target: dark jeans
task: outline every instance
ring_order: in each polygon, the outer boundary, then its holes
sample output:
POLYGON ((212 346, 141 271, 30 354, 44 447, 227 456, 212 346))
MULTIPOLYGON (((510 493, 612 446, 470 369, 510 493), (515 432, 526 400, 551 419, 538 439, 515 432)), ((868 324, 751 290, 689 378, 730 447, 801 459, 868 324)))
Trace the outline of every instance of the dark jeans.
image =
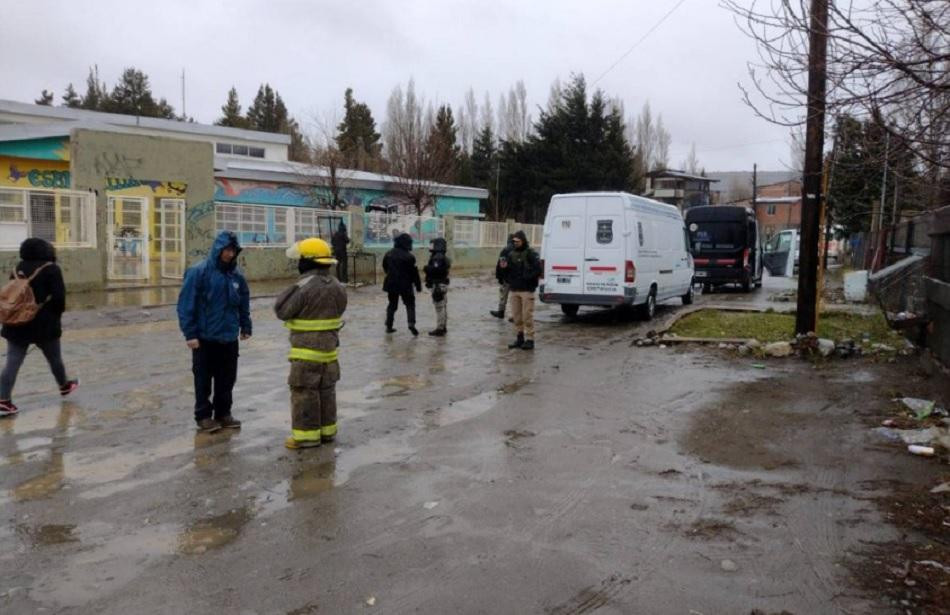
POLYGON ((232 391, 236 381, 239 351, 238 341, 224 343, 205 340, 199 340, 199 348, 193 351, 193 368, 195 392, 195 420, 200 421, 209 418, 219 419, 230 415, 232 406, 232 391), (209 400, 213 391, 213 402, 209 400))
POLYGON ((400 297, 405 306, 407 315, 407 322, 410 327, 414 326, 416 321, 415 304, 415 296, 412 289, 399 293, 392 292, 388 293, 388 303, 386 313, 386 326, 392 329, 395 313, 397 309, 400 297))
POLYGON ((338 261, 337 268, 337 276, 338 280, 342 283, 348 283, 348 265, 346 252, 342 254, 336 257, 338 261))
MULTIPOLYGON (((10 401, 19 370, 26 357, 30 344, 23 345, 7 340, 7 349, 6 364, 0 376, 0 400, 10 401)), ((60 387, 66 386, 67 378, 61 355, 60 339, 55 339, 35 344, 44 355, 57 382, 60 387)))

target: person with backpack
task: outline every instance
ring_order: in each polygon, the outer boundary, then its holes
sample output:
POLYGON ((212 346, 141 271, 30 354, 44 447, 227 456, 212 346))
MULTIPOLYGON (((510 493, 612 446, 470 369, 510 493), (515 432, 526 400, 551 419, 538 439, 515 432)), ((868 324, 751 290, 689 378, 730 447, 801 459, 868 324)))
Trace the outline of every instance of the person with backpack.
POLYGON ((31 345, 36 345, 43 354, 59 387, 60 395, 65 397, 79 388, 79 379, 68 379, 62 358, 60 341, 62 334, 61 316, 65 310, 66 290, 61 268, 56 264, 55 248, 48 242, 39 238, 29 238, 22 242, 19 251, 21 260, 11 275, 11 280, 0 291, 0 320, 3 324, 0 336, 7 340, 6 364, 0 376, 0 416, 9 416, 18 413, 18 408, 12 403, 12 394, 18 373, 31 345))
POLYGON ((430 245, 430 259, 424 268, 426 288, 431 290, 433 304, 435 308, 437 321, 436 329, 429 332, 430 336, 440 337, 445 335, 447 331, 447 294, 449 282, 449 273, 451 266, 451 261, 447 256, 447 243, 445 239, 440 237, 433 240, 430 245))
POLYGON ((408 329, 414 337, 419 334, 415 326, 416 320, 414 287, 417 292, 421 292, 421 281, 415 258, 412 252, 413 240, 409 234, 401 233, 394 238, 394 248, 388 251, 382 260, 382 267, 385 274, 383 290, 388 296, 385 325, 387 334, 395 332, 393 326, 396 309, 401 298, 407 314, 408 329))
POLYGON ((194 375, 195 401, 194 415, 198 430, 211 433, 224 428, 241 428, 241 422, 232 416, 233 388, 236 382, 240 342, 249 339, 252 333, 252 324, 250 316, 250 293, 245 277, 237 266, 237 258, 242 249, 235 234, 229 231, 222 231, 217 237, 207 259, 191 267, 186 271, 177 306, 180 329, 192 354, 192 370, 194 375))

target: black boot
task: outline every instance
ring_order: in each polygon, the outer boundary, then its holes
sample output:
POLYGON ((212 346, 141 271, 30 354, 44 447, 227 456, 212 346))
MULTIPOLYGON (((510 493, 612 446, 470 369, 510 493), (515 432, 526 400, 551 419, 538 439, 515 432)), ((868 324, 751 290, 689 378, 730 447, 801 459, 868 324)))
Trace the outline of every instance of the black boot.
POLYGON ((536 347, 533 340, 525 340, 522 346, 521 347, 522 350, 532 350, 536 347))
POLYGON ((386 329, 386 333, 393 333, 396 331, 393 327, 393 323, 391 321, 387 321, 385 324, 386 329))
POLYGON ((437 328, 434 330, 429 332, 430 337, 431 336, 438 337, 444 336, 446 333, 446 329, 442 328, 437 328))
POLYGON ((410 332, 411 332, 413 336, 418 336, 419 334, 418 330, 417 329, 414 324, 410 324, 408 328, 410 332))
POLYGON ((523 348, 525 341, 523 333, 518 333, 517 338, 514 342, 508 345, 508 349, 519 348, 523 348))
POLYGON ((504 312, 500 310, 493 310, 489 313, 494 317, 500 319, 504 319, 504 312))

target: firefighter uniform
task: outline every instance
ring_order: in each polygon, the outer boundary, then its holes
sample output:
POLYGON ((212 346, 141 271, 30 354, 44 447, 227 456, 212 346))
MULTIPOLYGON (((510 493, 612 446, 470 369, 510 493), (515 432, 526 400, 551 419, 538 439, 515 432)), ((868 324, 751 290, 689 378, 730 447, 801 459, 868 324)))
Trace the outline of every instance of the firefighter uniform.
POLYGON ((338 361, 339 331, 343 327, 342 316, 348 303, 344 287, 331 274, 331 268, 336 262, 327 243, 317 238, 302 240, 288 251, 288 256, 299 258, 298 265, 300 276, 297 282, 279 294, 275 306, 276 315, 290 331, 290 371, 288 382, 291 393, 292 417, 292 434, 284 443, 291 449, 314 447, 334 439, 337 429, 335 386, 340 377, 340 369, 338 361))

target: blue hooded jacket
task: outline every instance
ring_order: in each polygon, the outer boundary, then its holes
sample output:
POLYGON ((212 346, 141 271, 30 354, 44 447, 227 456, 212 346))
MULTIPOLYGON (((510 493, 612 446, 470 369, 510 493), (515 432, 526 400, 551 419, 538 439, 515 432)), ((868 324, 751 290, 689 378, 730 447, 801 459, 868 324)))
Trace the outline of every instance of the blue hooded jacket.
POLYGON ((233 247, 239 255, 241 249, 236 236, 229 231, 222 231, 216 239, 207 259, 189 268, 186 272, 177 307, 180 328, 186 340, 199 339, 220 342, 232 342, 238 339, 240 333, 251 335, 252 329, 249 306, 250 296, 248 285, 242 273, 237 267, 237 257, 227 265, 220 261, 220 254, 227 247, 233 247))

